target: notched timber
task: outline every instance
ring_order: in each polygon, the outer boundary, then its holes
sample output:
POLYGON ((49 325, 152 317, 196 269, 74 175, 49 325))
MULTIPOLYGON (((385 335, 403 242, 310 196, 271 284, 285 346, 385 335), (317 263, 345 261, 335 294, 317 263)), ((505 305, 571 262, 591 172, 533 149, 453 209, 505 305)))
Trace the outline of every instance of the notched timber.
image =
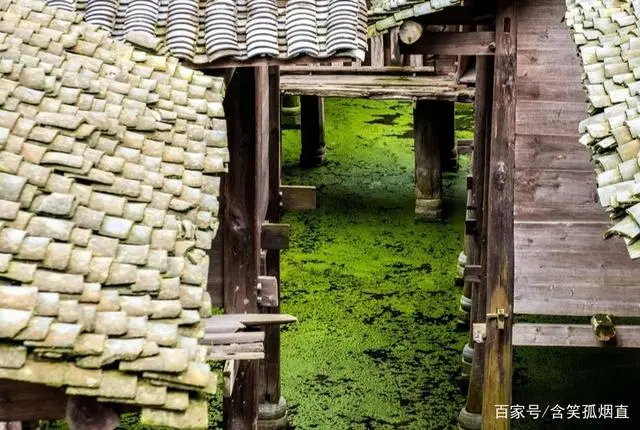
POLYGON ((286 224, 265 223, 262 224, 261 243, 262 248, 268 250, 281 250, 289 248, 290 230, 290 225, 286 224))
POLYGON ((284 210, 300 211, 315 210, 317 205, 316 198, 316 187, 312 186, 305 186, 281 185, 282 201, 282 206, 284 210))

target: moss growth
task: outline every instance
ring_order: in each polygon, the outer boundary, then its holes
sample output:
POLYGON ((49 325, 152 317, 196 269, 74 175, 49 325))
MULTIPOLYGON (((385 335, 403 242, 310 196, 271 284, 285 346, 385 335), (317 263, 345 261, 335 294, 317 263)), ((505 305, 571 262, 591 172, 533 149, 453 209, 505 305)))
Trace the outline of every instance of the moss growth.
MULTIPOLYGON (((460 291, 454 287, 455 262, 462 245, 463 231, 464 174, 452 175, 446 182, 445 223, 423 223, 414 221, 414 166, 411 103, 352 100, 326 100, 327 164, 320 169, 302 170, 297 168, 299 132, 285 131, 284 139, 285 183, 318 186, 318 210, 308 213, 286 213, 284 221, 292 224, 292 248, 284 253, 282 273, 283 311, 298 316, 300 323, 285 329, 282 342, 283 387, 296 429, 344 429, 442 429, 453 425, 464 400, 456 380, 460 372, 460 358, 466 335, 456 324, 456 315, 460 291)), ((459 120, 468 124, 471 110, 462 108, 459 120)), ((467 130, 460 133, 460 138, 470 138, 467 130)))

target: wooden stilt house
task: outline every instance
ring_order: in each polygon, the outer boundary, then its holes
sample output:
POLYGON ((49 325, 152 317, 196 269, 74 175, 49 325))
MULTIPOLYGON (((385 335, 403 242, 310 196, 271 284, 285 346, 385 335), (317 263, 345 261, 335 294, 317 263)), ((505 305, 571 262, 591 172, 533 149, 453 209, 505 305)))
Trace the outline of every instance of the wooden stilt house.
POLYGON ((366 5, 359 0, 317 2, 240 0, 236 1, 128 1, 6 0, 0 3, 0 87, 2 176, 1 257, 2 319, 1 390, 0 421, 23 421, 65 417, 93 428, 115 428, 119 411, 143 406, 143 421, 177 427, 206 426, 206 404, 197 393, 211 391, 216 383, 204 360, 225 360, 225 429, 286 426, 286 406, 280 396, 278 324, 293 320, 278 313, 279 250, 286 246, 286 226, 279 225, 280 193, 279 65, 294 62, 314 62, 337 55, 362 60, 366 46, 366 5), (56 365, 65 371, 32 373, 31 367, 56 365), (211 306, 222 306, 227 314, 209 319, 211 306))

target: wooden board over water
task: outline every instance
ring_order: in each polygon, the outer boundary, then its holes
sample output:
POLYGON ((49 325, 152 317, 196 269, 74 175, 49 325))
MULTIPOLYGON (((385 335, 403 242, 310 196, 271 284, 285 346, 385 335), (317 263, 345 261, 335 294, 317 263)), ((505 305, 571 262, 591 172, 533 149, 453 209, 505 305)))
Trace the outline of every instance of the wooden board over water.
POLYGON ((637 301, 639 295, 640 263, 631 260, 622 241, 618 239, 602 240, 602 234, 611 223, 596 199, 595 174, 589 160, 588 150, 578 143, 578 123, 587 116, 587 108, 581 82, 582 71, 575 46, 562 19, 566 10, 564 0, 523 0, 519 2, 516 141, 515 228, 515 312, 521 314, 590 316, 597 313, 608 313, 618 316, 638 315, 640 308, 637 301))

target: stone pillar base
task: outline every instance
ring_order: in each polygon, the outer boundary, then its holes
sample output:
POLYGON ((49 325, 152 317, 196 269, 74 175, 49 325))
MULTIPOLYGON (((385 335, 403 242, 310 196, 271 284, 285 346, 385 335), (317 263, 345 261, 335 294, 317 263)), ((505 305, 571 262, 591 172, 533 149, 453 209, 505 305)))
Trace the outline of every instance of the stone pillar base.
POLYGON ((458 417, 458 430, 481 430, 482 426, 482 418, 481 414, 477 414, 473 413, 467 411, 465 406, 461 411, 458 417))
POLYGON ((259 405, 258 420, 258 430, 279 430, 288 428, 288 420, 286 400, 282 397, 281 397, 278 404, 264 403, 259 405))
POLYGON ((463 295, 462 295, 460 299, 460 306, 458 318, 461 323, 466 324, 470 324, 470 316, 472 303, 471 299, 463 295))
POLYGON ((424 199, 417 199, 416 202, 415 214, 417 219, 429 221, 440 221, 442 216, 441 199, 434 199, 430 200, 424 199))

